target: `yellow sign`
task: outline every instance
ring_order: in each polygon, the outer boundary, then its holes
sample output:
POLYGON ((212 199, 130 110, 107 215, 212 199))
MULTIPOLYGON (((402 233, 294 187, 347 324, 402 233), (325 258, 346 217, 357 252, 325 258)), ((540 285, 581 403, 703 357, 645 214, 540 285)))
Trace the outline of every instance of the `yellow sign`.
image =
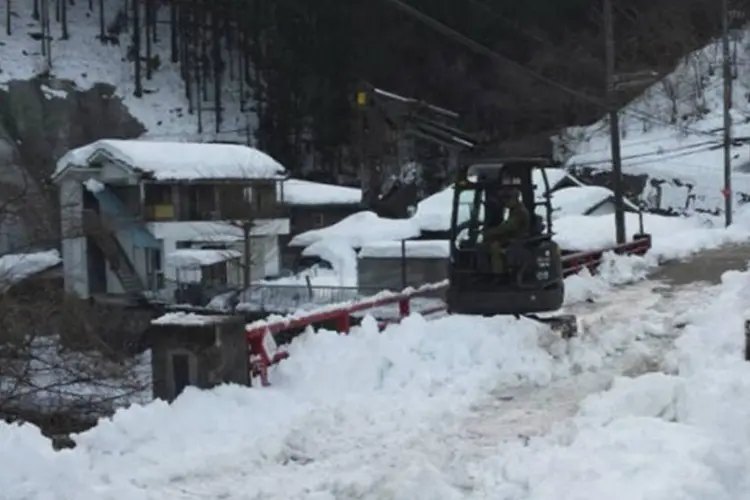
POLYGON ((361 91, 357 93, 357 105, 360 106, 365 106, 367 103, 367 93, 362 91, 361 91))

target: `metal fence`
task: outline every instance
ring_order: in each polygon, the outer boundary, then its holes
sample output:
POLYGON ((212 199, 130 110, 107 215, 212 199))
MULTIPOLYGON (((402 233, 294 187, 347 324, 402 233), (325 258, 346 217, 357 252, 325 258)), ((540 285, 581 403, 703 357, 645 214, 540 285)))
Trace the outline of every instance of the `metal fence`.
POLYGON ((239 293, 237 298, 238 308, 247 311, 286 313, 302 310, 309 310, 319 308, 328 305, 338 304, 349 301, 357 300, 374 295, 382 291, 378 289, 371 289, 355 287, 331 287, 300 285, 269 285, 254 285, 250 288, 239 293))

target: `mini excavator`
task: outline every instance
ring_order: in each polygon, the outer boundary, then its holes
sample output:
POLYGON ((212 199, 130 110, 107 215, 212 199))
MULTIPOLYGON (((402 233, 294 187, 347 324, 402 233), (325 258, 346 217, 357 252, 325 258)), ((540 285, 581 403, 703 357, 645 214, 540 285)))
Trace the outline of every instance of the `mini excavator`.
POLYGON ((447 297, 447 312, 455 314, 493 316, 500 315, 512 315, 517 318, 524 317, 546 324, 566 338, 574 336, 578 330, 576 317, 572 315, 548 315, 562 308, 564 297, 564 276, 560 247, 553 241, 550 188, 545 168, 551 164, 544 158, 520 157, 482 160, 459 169, 454 188, 451 227, 449 282, 447 297), (503 243, 505 265, 499 270, 492 265, 492 245, 488 230, 502 223, 507 216, 507 200, 496 193, 509 191, 518 194, 530 217, 528 228, 522 236, 513 238, 503 243), (538 168, 541 172, 543 195, 536 195, 533 172, 538 168), (539 208, 543 209, 544 216, 537 214, 539 208))

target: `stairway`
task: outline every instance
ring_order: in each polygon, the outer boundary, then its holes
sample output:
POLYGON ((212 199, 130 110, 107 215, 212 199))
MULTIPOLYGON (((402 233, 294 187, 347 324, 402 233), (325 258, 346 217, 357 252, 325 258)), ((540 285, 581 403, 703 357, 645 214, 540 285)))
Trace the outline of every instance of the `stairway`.
POLYGON ((139 295, 144 292, 145 288, 134 266, 105 220, 102 215, 93 210, 88 209, 83 211, 83 227, 86 235, 91 237, 104 254, 109 263, 111 268, 119 280, 125 292, 132 295, 139 295))

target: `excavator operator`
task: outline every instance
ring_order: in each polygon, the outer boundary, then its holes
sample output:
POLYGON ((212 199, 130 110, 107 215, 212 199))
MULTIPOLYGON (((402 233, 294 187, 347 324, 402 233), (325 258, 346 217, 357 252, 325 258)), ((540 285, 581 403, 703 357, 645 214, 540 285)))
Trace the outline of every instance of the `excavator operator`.
POLYGON ((500 206, 508 209, 507 215, 501 223, 485 229, 485 241, 489 243, 492 270, 493 274, 500 274, 506 271, 506 253, 508 245, 512 242, 529 236, 531 227, 531 221, 529 212, 520 198, 520 191, 516 188, 502 188, 495 194, 500 206))

